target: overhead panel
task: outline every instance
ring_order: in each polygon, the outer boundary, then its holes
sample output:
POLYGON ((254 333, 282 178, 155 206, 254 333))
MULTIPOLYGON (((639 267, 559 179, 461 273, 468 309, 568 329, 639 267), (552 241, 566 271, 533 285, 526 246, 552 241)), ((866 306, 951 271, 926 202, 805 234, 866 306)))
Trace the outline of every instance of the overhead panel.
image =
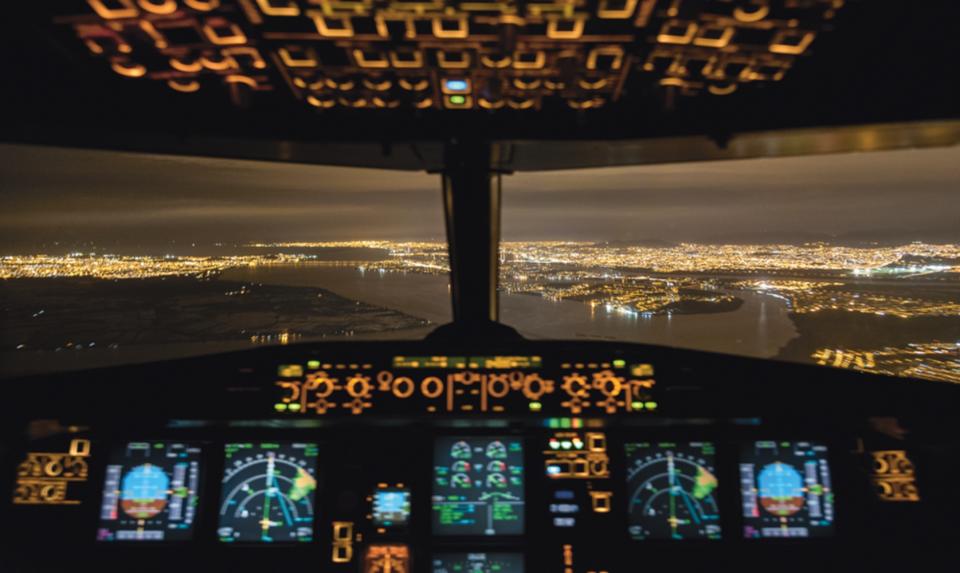
POLYGON ((418 0, 89 0, 67 5, 75 9, 55 19, 106 68, 132 82, 148 82, 190 98, 210 92, 243 107, 256 92, 276 92, 289 96, 290 104, 322 111, 332 109, 538 110, 551 105, 586 110, 605 107, 638 86, 689 96, 722 97, 752 84, 781 81, 798 59, 808 53, 843 5, 843 0, 480 0, 458 1, 418 0))

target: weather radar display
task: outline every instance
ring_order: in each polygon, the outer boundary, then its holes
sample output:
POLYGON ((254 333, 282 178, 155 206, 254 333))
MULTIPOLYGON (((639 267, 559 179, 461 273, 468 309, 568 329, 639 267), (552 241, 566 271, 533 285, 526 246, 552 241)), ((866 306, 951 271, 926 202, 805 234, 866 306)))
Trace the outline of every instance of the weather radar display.
POLYGON ((627 462, 629 533, 633 539, 679 540, 688 539, 721 539, 721 530, 717 494, 718 482, 715 469, 715 447, 709 442, 651 443, 625 443, 627 462))
POLYGON ((433 494, 432 498, 433 530, 436 535, 519 535, 524 533, 524 474, 522 441, 518 438, 502 437, 443 437, 435 441, 433 494))
POLYGON ((218 535, 222 542, 305 542, 313 539, 313 503, 316 486, 317 445, 312 443, 234 443, 225 445, 225 465, 219 514, 218 535))
POLYGON ((834 499, 826 446, 809 442, 790 442, 758 441, 744 446, 741 453, 740 473, 742 505, 744 521, 744 536, 748 538, 821 537, 831 536, 834 531, 834 499))
POLYGON ((523 555, 519 553, 497 553, 475 552, 473 553, 453 553, 437 554, 433 556, 432 565, 432 573, 524 573, 523 555))
POLYGON ((197 509, 201 451, 199 447, 181 443, 163 442, 131 442, 112 452, 106 471, 97 539, 101 541, 165 541, 188 540, 192 538, 197 509))

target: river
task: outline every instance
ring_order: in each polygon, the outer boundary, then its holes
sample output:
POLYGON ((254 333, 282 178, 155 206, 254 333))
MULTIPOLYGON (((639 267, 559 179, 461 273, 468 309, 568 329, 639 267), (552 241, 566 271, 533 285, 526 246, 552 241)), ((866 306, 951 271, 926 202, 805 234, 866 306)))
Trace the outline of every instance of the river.
MULTIPOLYGON (((766 358, 774 357, 783 346, 798 335, 784 301, 773 296, 746 291, 732 291, 745 301, 739 309, 730 312, 701 314, 675 314, 671 316, 634 317, 605 311, 577 301, 552 302, 534 295, 506 294, 501 296, 501 320, 531 338, 583 338, 617 340, 672 346, 766 358)), ((270 266, 232 269, 222 276, 223 280, 235 280, 268 284, 321 287, 348 298, 400 311, 441 324, 451 319, 450 296, 447 276, 415 273, 362 271, 352 268, 308 265, 270 266)), ((398 332, 391 336, 421 336, 424 330, 398 332)))

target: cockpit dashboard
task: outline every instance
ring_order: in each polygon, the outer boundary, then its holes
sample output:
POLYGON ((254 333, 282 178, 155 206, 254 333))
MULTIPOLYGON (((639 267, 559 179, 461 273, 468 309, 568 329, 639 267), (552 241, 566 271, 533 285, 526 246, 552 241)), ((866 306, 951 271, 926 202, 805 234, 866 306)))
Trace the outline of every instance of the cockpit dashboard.
POLYGON ((281 567, 372 573, 629 572, 655 566, 695 572, 727 564, 746 570, 807 570, 827 564, 870 563, 885 571, 912 562, 920 546, 931 557, 955 535, 960 445, 947 420, 957 404, 955 387, 812 367, 633 344, 517 341, 499 344, 400 342, 307 344, 26 379, 10 384, 3 415, 11 441, 3 453, 11 500, 4 552, 13 571, 62 570, 82 562, 151 572, 188 567, 229 572, 281 567))

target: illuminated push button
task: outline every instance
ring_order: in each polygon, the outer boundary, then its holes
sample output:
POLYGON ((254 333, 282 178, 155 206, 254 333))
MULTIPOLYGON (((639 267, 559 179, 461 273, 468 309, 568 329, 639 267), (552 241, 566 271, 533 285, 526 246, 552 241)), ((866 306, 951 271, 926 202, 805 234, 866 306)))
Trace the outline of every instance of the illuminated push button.
POLYGON ((631 366, 631 375, 638 377, 648 377, 654 375, 654 367, 650 364, 636 364, 631 366))
POLYGON ((471 90, 470 81, 467 79, 445 79, 443 83, 443 92, 446 94, 462 94, 469 93, 471 90))
POLYGON ((449 109, 467 109, 472 107, 472 97, 458 94, 456 94, 447 96, 445 103, 445 107, 449 109))
POLYGON ((573 462, 573 475, 580 477, 585 477, 589 475, 589 466, 587 460, 582 460, 578 459, 573 462))
POLYGON ((592 508, 595 513, 609 513, 611 509, 612 492, 596 491, 591 491, 590 494, 591 498, 592 508))

